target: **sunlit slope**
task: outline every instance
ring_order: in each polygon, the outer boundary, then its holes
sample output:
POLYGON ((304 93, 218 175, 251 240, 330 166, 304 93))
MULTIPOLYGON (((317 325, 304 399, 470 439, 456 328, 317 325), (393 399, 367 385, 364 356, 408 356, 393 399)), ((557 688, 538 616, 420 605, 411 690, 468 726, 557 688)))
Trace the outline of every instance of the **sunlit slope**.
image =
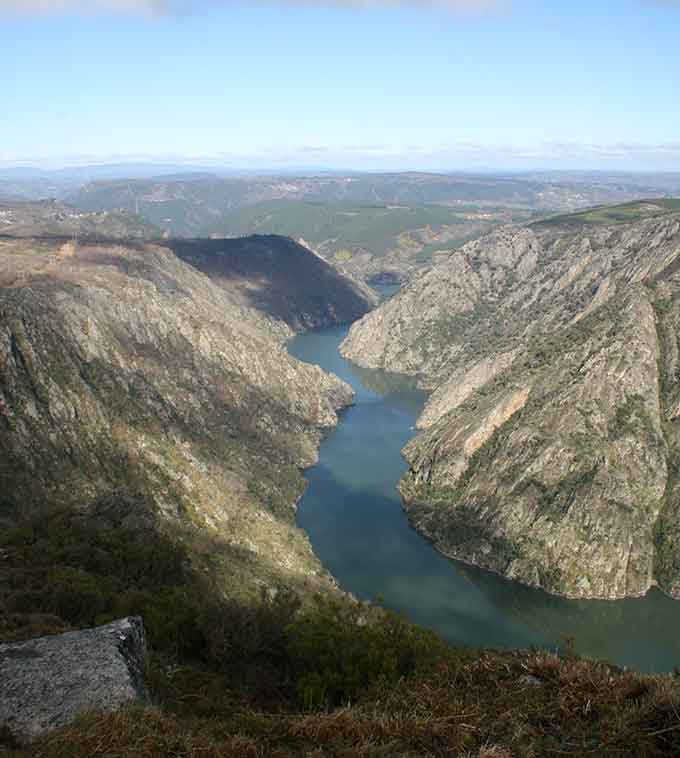
POLYGON ((676 377, 680 308, 680 216, 666 200, 606 210, 617 217, 615 223, 600 221, 606 211, 589 212, 581 224, 573 216, 523 227, 507 227, 448 255, 392 299, 353 327, 342 351, 358 363, 412 374, 434 392, 418 424, 422 431, 404 450, 412 470, 401 486, 411 518, 444 552, 555 592, 582 597, 619 597, 643 593, 656 581, 668 592, 680 594, 680 535, 675 491, 678 448, 676 377), (635 212, 636 221, 623 220, 621 216, 635 212))

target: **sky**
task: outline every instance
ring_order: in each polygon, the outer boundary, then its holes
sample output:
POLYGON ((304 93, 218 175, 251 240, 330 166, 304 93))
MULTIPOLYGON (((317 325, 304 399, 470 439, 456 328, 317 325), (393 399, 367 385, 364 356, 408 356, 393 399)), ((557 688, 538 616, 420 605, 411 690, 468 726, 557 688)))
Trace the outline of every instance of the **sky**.
POLYGON ((0 0, 0 86, 0 165, 63 165, 128 161, 167 161, 209 166, 456 170, 594 169, 680 171, 680 0, 282 0, 269 2, 221 0, 0 0))

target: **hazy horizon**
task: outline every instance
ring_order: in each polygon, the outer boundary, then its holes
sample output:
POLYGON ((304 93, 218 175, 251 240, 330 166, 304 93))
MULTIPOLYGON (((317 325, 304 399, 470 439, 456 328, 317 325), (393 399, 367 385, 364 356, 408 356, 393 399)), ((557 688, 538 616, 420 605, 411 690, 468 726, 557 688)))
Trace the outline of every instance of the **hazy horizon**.
POLYGON ((91 177, 95 181, 100 173, 103 179, 147 180, 166 176, 187 177, 201 174, 218 178, 261 177, 275 176, 292 178, 322 176, 418 175, 503 178, 544 177, 559 179, 594 177, 659 177, 663 176, 680 177, 680 168, 662 169, 642 169, 596 168, 577 166, 570 168, 558 168, 548 165, 520 168, 502 168, 491 166, 479 166, 467 168, 448 167, 444 166, 423 168, 416 165, 407 167, 373 167, 361 168, 339 165, 284 165, 264 164, 257 166, 218 164, 198 164, 178 158, 174 161, 154 160, 129 160, 113 158, 79 162, 65 162, 59 160, 0 162, 0 178, 26 179, 91 177))
POLYGON ((0 112, 2 135, 0 166, 21 165, 55 166, 131 162, 187 163, 245 170, 318 170, 492 172, 549 170, 680 171, 680 101, 672 95, 680 78, 680 59, 673 54, 680 22, 680 4, 674 0, 628 0, 619 3, 578 1, 558 8, 535 0, 416 0, 239 2, 235 0, 99 0, 86 4, 75 0, 0 0, 4 37, 0 63, 10 72, 0 112))

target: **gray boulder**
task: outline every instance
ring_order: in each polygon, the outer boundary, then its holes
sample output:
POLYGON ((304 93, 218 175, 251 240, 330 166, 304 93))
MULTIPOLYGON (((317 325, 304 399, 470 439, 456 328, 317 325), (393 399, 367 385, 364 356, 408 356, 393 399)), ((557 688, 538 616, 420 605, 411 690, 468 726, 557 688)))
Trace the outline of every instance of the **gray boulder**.
POLYGON ((8 644, 0 644, 0 725, 4 723, 17 738, 30 739, 70 722, 83 711, 94 709, 114 710, 133 702, 147 702, 148 696, 144 683, 146 650, 143 624, 141 618, 133 617, 120 620, 101 627, 8 644))

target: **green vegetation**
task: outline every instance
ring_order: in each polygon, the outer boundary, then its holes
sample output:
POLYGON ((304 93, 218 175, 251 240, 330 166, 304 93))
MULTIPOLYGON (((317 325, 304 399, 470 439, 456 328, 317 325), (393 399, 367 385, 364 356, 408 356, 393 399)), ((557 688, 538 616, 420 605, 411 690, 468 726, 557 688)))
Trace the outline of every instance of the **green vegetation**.
POLYGON ((655 200, 654 203, 662 206, 670 211, 680 211, 680 198, 665 198, 660 200, 655 200))
POLYGON ((412 268, 430 264, 434 252, 458 247, 497 225, 512 220, 528 220, 535 216, 534 206, 543 185, 522 180, 414 175, 384 175, 376 176, 283 178, 279 180, 258 178, 248 180, 207 178, 179 181, 120 181, 95 183, 84 188, 74 200, 78 207, 89 211, 120 209, 142 216, 174 237, 234 236, 256 234, 277 234, 304 239, 330 262, 367 280, 386 271, 405 276, 412 268))
POLYGON ((369 252, 371 256, 380 257, 395 251, 412 254, 421 262, 430 262, 433 251, 455 247, 478 235, 482 228, 490 228, 488 219, 483 225, 473 220, 479 209, 464 209, 435 205, 353 205, 338 203, 325 203, 296 200, 274 200, 239 209, 223 216, 218 231, 228 237, 256 233, 274 233, 298 238, 302 237, 331 260, 346 264, 357 252, 369 252), (429 238, 438 236, 440 240, 429 242, 429 238))
POLYGON ((620 405, 616 409, 614 418, 609 422, 609 435, 615 438, 633 434, 639 435, 643 432, 654 434, 655 432, 649 411, 646 406, 644 397, 638 394, 630 396, 620 405))
POLYGON ((286 592, 247 605, 224 599, 191 567, 186 550, 179 541, 138 524, 134 529, 65 510, 45 518, 28 520, 0 534, 0 640, 100 623, 123 613, 140 613, 144 617, 151 651, 147 678, 156 706, 131 708, 117 713, 91 713, 22 749, 6 727, 0 730, 0 755, 10 758, 72 758, 90 756, 113 758, 220 758, 316 756, 418 757, 459 755, 480 758, 553 755, 666 756, 680 751, 680 683, 677 679, 624 673, 604 664, 545 652, 493 653, 458 650, 392 614, 355 603, 323 600, 302 609, 296 596, 286 592))
POLYGON ((599 206, 580 212, 549 217, 535 223, 535 225, 560 225, 615 224, 632 222, 662 216, 680 210, 680 199, 667 198, 637 201, 613 206, 599 206))
POLYGON ((187 552, 181 543, 160 535, 148 528, 116 528, 111 524, 90 523, 82 516, 69 509, 22 520, 13 528, 5 529, 0 537, 0 548, 5 559, 0 567, 0 605, 2 621, 0 633, 5 640, 50 633, 65 628, 101 624, 122 616, 144 613, 147 631, 153 647, 160 650, 171 650, 177 654, 196 650, 197 628, 187 629, 187 620, 195 617, 187 552))
POLYGON ((678 366, 673 356, 677 351, 678 330, 677 326, 679 298, 675 295, 671 298, 665 299, 655 298, 654 303, 656 315, 659 351, 660 399, 663 410, 663 428, 665 440, 668 450, 668 475, 663 507, 655 526, 655 576, 666 586, 680 589, 677 582, 680 575, 680 526, 675 511, 674 504, 678 502, 680 489, 680 430, 674 418, 674 408, 677 402, 678 366))
POLYGON ((680 528, 672 508, 667 505, 678 497, 678 462, 676 458, 673 462, 673 470, 669 479, 666 502, 655 525, 654 538, 656 551, 655 556, 655 574, 660 582, 664 582, 664 586, 677 587, 677 578, 680 573, 680 528))
POLYGON ((534 477, 530 477, 522 481, 518 487, 511 493, 515 495, 526 495, 528 490, 533 490, 534 496, 538 502, 539 512, 541 516, 557 520, 563 517, 577 498, 585 496, 596 477, 597 471, 597 465, 593 465, 585 469, 573 472, 551 485, 547 485, 534 477))
POLYGON ((69 206, 53 201, 43 201, 36 203, 0 203, 0 212, 3 216, 2 234, 23 238, 34 236, 39 237, 77 237, 81 240, 114 239, 128 240, 157 238, 161 236, 161 230, 134 213, 116 210, 97 212, 81 212, 69 206))
POLYGON ((262 668, 290 702, 308 708, 340 705, 358 697, 359 693, 378 680, 394 682, 420 668, 436 654, 445 654, 445 646, 430 634, 408 625, 398 617, 352 603, 320 599, 300 613, 302 599, 284 589, 250 603, 223 599, 217 586, 192 567, 185 543, 161 533, 149 523, 127 527, 99 518, 91 519, 70 510, 64 511, 23 521, 0 536, 0 550, 4 560, 0 566, 0 639, 11 640, 101 624, 130 614, 143 616, 153 658, 230 674, 236 686, 243 688, 262 668))
POLYGON ((459 238, 457 237, 446 243, 440 242, 436 242, 431 244, 425 245, 421 251, 417 254, 416 259, 419 263, 428 264, 432 262, 432 259, 435 254, 459 249, 467 243, 481 236, 477 233, 471 233, 459 238))
POLYGON ((505 570, 510 562, 520 557, 522 552, 519 543, 496 534, 495 525, 481 516, 487 510, 492 513, 497 503, 491 503, 488 496, 481 497, 476 493, 470 492, 469 486, 476 475, 490 465, 502 449, 513 423, 512 419, 494 431, 491 437, 472 454, 464 471, 453 486, 449 486, 423 483, 416 485, 410 479, 402 480, 403 491, 408 504, 408 514, 413 523, 424 531, 450 554, 469 559, 483 550, 491 563, 489 567, 499 571, 505 570))

